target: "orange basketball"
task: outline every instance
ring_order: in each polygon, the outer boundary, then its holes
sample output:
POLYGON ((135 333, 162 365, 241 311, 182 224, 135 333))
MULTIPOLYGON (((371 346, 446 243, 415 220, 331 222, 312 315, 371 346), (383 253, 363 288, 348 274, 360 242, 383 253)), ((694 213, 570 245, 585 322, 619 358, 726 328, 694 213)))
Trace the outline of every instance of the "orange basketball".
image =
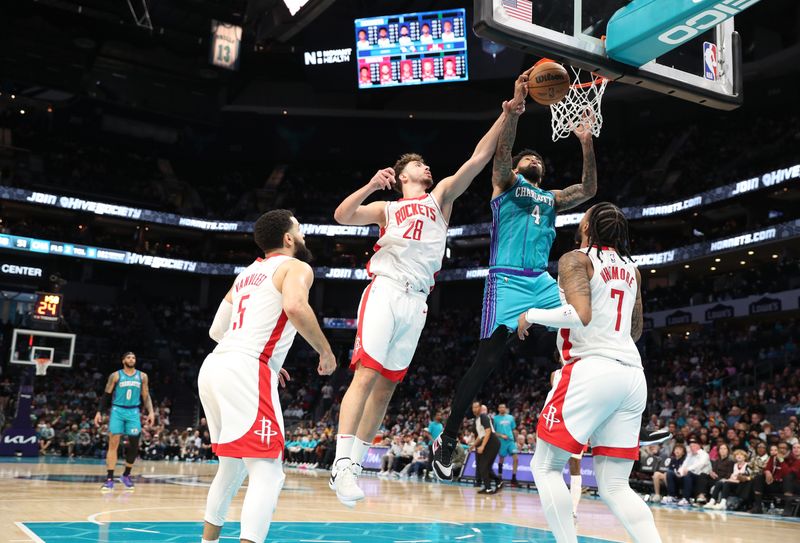
POLYGON ((562 100, 568 93, 570 89, 571 83, 568 72, 562 65, 551 61, 539 63, 529 75, 528 87, 529 95, 533 100, 542 105, 552 105, 562 100))

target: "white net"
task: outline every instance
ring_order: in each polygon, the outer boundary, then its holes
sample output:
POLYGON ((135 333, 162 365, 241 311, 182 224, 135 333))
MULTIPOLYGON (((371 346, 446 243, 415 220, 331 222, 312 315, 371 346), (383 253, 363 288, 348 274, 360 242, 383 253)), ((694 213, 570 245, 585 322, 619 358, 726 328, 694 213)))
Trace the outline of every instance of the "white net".
POLYGON ((597 77, 590 72, 586 75, 580 68, 570 67, 575 76, 573 84, 567 96, 561 101, 550 106, 552 117, 551 121, 552 129, 552 138, 554 142, 569 136, 578 125, 584 124, 589 126, 594 137, 599 137, 603 120, 601 110, 601 103, 608 80, 604 78, 597 77))
POLYGON ((42 376, 46 375, 48 368, 52 362, 52 360, 48 358, 35 358, 36 368, 36 376, 42 376))

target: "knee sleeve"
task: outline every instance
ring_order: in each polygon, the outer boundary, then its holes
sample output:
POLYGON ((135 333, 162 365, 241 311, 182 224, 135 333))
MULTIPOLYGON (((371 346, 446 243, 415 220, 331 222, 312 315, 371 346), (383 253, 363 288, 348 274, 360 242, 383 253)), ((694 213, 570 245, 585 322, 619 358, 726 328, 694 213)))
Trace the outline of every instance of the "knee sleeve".
POLYGON ((232 499, 238 491, 247 475, 247 471, 244 462, 239 458, 220 457, 218 470, 209 489, 204 520, 216 526, 223 526, 232 499))
POLYGON ((240 538, 258 543, 263 543, 267 536, 274 511, 277 505, 277 501, 285 479, 281 463, 277 460, 260 458, 244 458, 249 476, 248 487, 242 509, 240 538))
POLYGON ((125 453, 125 459, 128 464, 133 464, 136 459, 138 454, 139 446, 140 436, 128 436, 128 444, 125 453))

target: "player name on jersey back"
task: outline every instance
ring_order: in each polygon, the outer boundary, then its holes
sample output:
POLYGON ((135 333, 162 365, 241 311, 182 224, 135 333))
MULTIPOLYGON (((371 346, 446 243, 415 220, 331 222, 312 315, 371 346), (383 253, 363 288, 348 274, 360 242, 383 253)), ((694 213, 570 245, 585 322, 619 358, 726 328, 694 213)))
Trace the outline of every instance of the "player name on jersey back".
POLYGON ((403 199, 386 203, 386 224, 375 247, 376 251, 368 263, 367 269, 371 276, 378 275, 388 277, 416 291, 427 292, 433 287, 436 273, 441 269, 447 239, 447 225, 439 205, 430 193, 420 198, 412 200, 403 199))
POLYGON ((296 334, 296 330, 283 311, 281 293, 274 287, 273 278, 278 267, 293 258, 283 255, 271 255, 264 259, 259 259, 243 270, 234 282, 232 292, 232 315, 229 327, 214 351, 216 353, 235 352, 258 359, 263 363, 268 363, 273 370, 279 372, 296 334))
MULTIPOLYGON (((614 360, 624 364, 638 367, 642 366, 640 354, 631 336, 632 316, 638 291, 638 285, 636 279, 636 265, 622 257, 611 248, 603 248, 598 255, 598 248, 591 248, 588 254, 593 266, 593 273, 590 282, 592 316, 588 326, 559 330, 557 341, 562 360, 566 364, 574 362, 582 358, 596 356, 614 360)), ((566 302, 563 290, 559 290, 563 302, 566 302)), ((586 255, 586 248, 578 250, 586 255)))

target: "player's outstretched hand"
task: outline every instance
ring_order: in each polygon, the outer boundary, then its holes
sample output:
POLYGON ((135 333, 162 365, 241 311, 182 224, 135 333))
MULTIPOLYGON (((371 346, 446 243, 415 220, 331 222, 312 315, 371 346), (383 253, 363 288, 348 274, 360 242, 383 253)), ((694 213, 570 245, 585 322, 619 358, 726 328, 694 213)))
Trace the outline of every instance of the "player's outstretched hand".
POLYGON ((518 321, 517 335, 522 342, 528 335, 528 330, 532 325, 526 321, 526 311, 519 316, 518 321))
POLYGON ((320 359, 318 369, 318 373, 321 375, 331 375, 335 370, 337 365, 335 355, 331 352, 320 354, 320 359))
POLYGON ((371 179, 367 185, 374 190, 379 190, 392 189, 395 182, 395 175, 392 167, 379 170, 376 173, 371 179))
POLYGON ((592 128, 596 120, 596 116, 592 110, 588 109, 583 113, 581 122, 573 127, 573 132, 582 144, 587 142, 591 142, 593 135, 592 128))
POLYGON ((291 381, 290 375, 286 369, 282 367, 278 375, 279 381, 279 383, 282 388, 286 388, 286 383, 290 381, 291 381))
POLYGON ((96 427, 100 427, 100 426, 102 422, 102 414, 99 412, 97 412, 94 418, 94 423, 96 427))

